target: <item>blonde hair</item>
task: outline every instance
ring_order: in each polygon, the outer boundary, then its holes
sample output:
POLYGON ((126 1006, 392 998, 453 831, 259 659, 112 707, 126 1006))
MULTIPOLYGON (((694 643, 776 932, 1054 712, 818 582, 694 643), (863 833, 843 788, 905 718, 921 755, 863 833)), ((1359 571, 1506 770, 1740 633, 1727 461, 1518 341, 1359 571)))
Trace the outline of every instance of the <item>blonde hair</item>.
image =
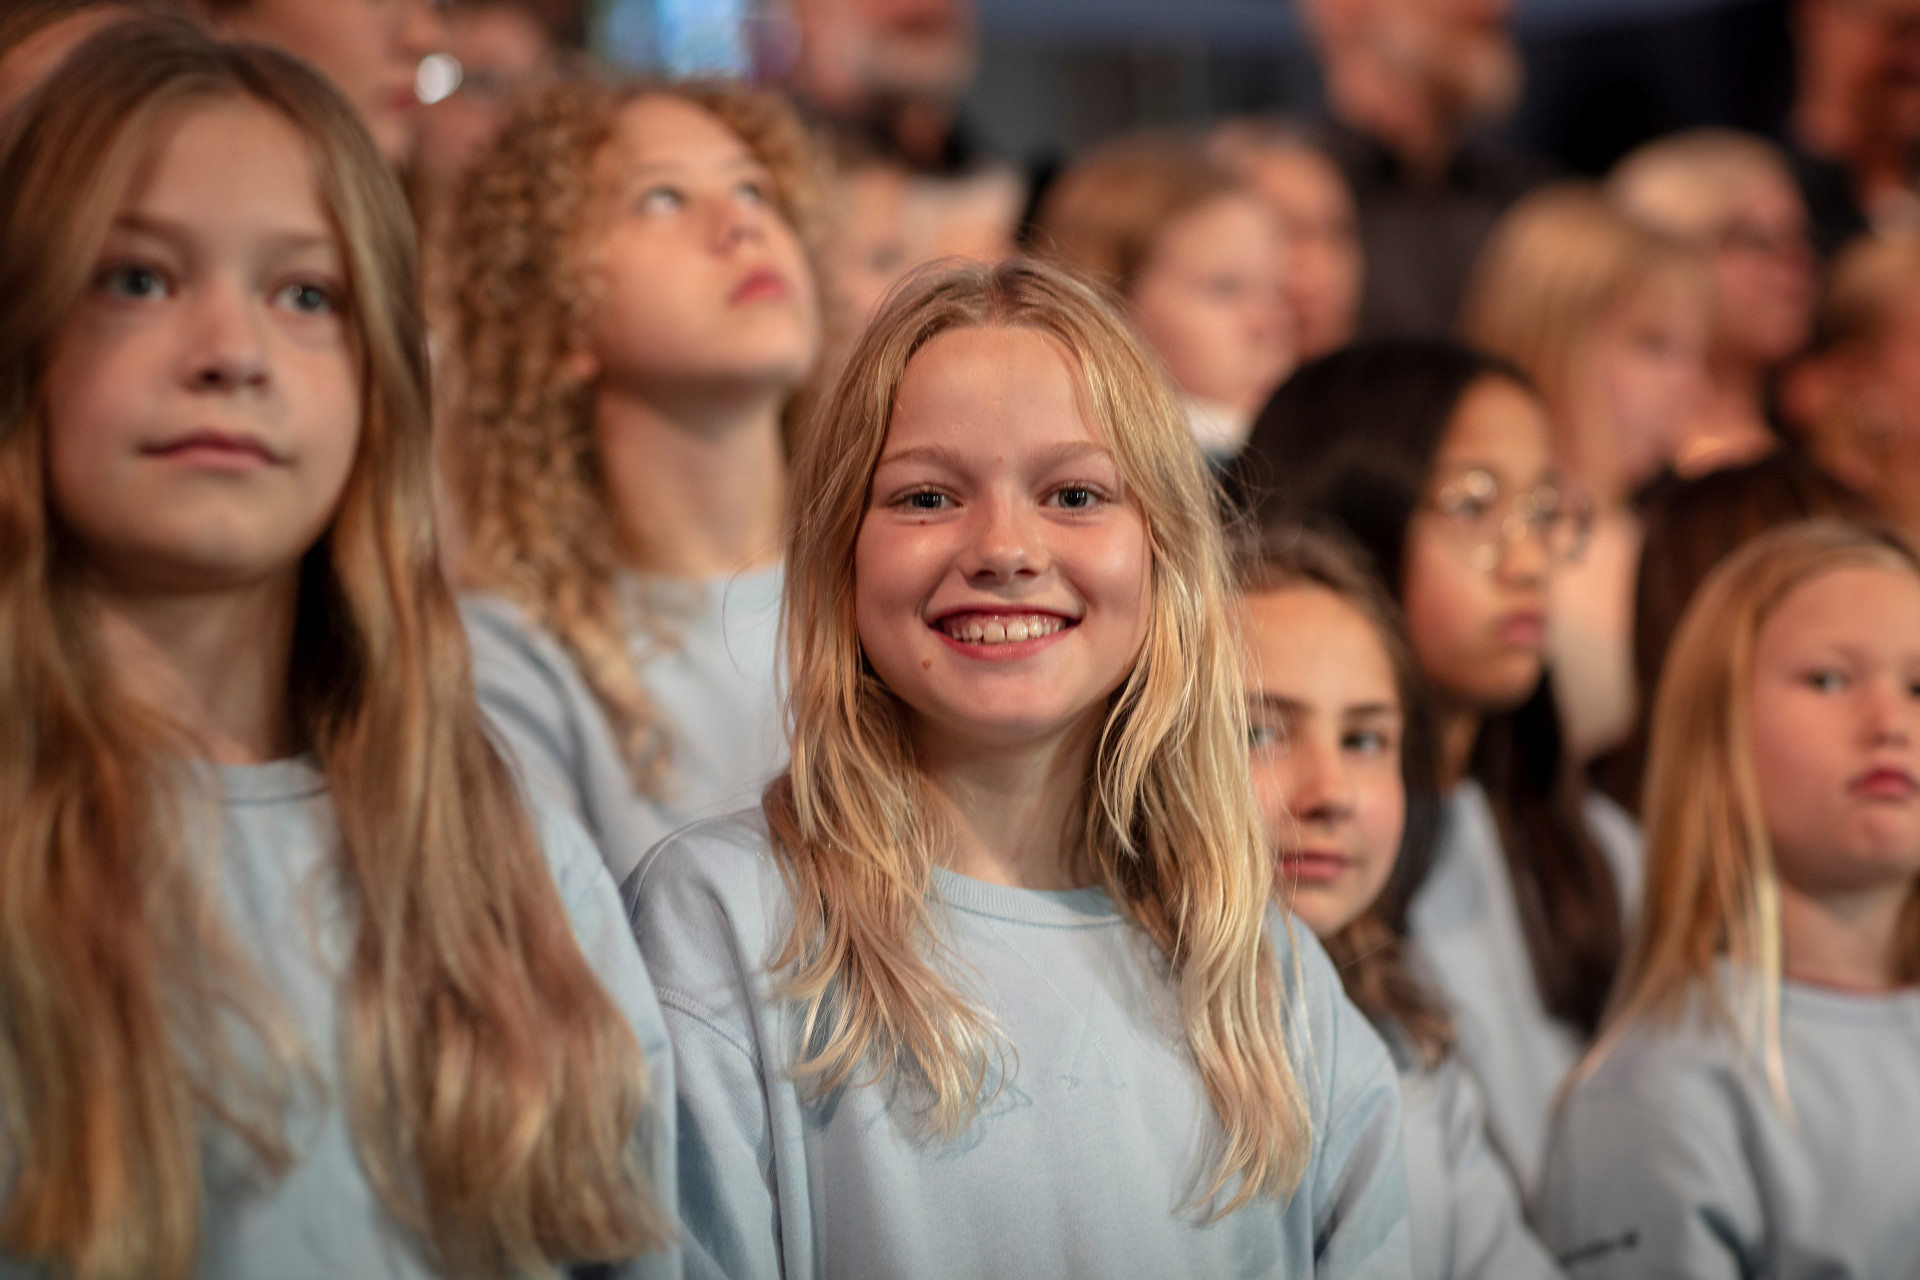
POLYGON ((1201 143, 1168 135, 1148 134, 1126 137, 1099 147, 1074 164, 1049 189, 1035 217, 1035 244, 1045 257, 1094 277, 1123 297, 1129 296, 1139 274, 1150 262, 1159 238, 1173 221, 1219 198, 1246 190, 1235 173, 1208 157, 1201 143))
POLYGON ((304 560, 287 707, 325 779, 339 833, 331 870, 357 911, 340 987, 341 1068, 354 1147, 383 1206, 444 1267, 468 1275, 551 1274, 560 1259, 628 1257, 660 1243, 668 1231, 647 1194, 637 1147, 648 1077, 634 1034, 583 958, 510 775, 480 725, 462 627, 435 560, 424 330, 411 298, 416 254, 400 189, 348 104, 306 64, 268 49, 218 44, 183 22, 133 22, 111 28, 78 51, 24 115, 0 172, 0 522, 0 896, 0 1078, 11 1183, 0 1231, 5 1250, 89 1280, 186 1277, 194 1270, 201 1234, 203 1124, 231 1131, 269 1177, 293 1161, 284 1118, 303 1054, 261 976, 229 935, 208 851, 183 840, 175 805, 180 737, 117 691, 86 622, 78 575, 56 533, 43 473, 48 423, 41 386, 51 343, 87 288, 120 201, 163 129, 206 104, 242 100, 283 116, 306 140, 346 265, 365 404, 358 453, 332 524, 304 560))
POLYGON ((1273 872, 1252 796, 1245 753, 1245 711, 1228 603, 1226 561, 1210 483, 1165 381, 1100 294, 1059 269, 1017 259, 926 274, 902 290, 865 334, 797 453, 795 488, 812 499, 793 508, 784 624, 792 686, 792 768, 769 788, 764 805, 794 907, 794 926, 772 967, 787 970, 786 992, 804 1006, 804 1054, 794 1069, 823 1093, 893 1075, 926 1090, 932 1131, 957 1136, 985 1102, 998 1040, 989 1015, 964 997, 938 967, 929 900, 932 870, 950 841, 937 793, 915 764, 904 706, 864 662, 854 616, 853 549, 899 387, 911 358, 940 333, 983 326, 1025 327, 1057 339, 1076 356, 1078 377, 1130 493, 1144 509, 1153 562, 1151 620, 1140 658, 1112 701, 1086 784, 1083 854, 1099 883, 1166 955, 1181 998, 1187 1044, 1225 1132, 1218 1172, 1197 1202, 1213 1202, 1239 1180, 1218 1215, 1293 1190, 1310 1155, 1310 1116, 1287 1054, 1288 1000, 1265 926, 1273 872))
POLYGON ((450 271, 456 283, 453 354, 462 388, 444 450, 467 538, 463 577, 473 585, 500 592, 520 604, 567 649, 606 715, 637 787, 658 795, 669 758, 668 733, 638 676, 636 650, 672 644, 660 621, 642 610, 624 611, 615 578, 623 562, 591 428, 592 385, 571 370, 594 307, 591 242, 610 199, 595 163, 614 136, 622 107, 650 95, 680 98, 710 113, 741 139, 770 172, 776 209, 797 232, 817 279, 827 203, 823 159, 790 107, 776 95, 725 83, 599 83, 581 80, 551 86, 523 101, 469 181, 451 230, 450 271))
POLYGON ((1459 335, 1472 346, 1512 361, 1531 377, 1550 406, 1562 453, 1584 477, 1612 456, 1609 442, 1574 438, 1575 416, 1571 411, 1578 358, 1595 327, 1608 311, 1661 285, 1693 287, 1705 305, 1706 280, 1697 259, 1681 242, 1626 217, 1591 183, 1569 182, 1547 187, 1521 200, 1496 225, 1474 268, 1460 316, 1459 335))
POLYGON ((1734 217, 1740 203, 1756 181, 1777 181, 1793 187, 1792 175, 1779 149, 1759 137, 1726 128, 1697 128, 1657 140, 1634 150, 1615 167, 1606 184, 1608 194, 1631 216, 1670 235, 1691 239, 1713 235, 1734 217))
MULTIPOLYGON (((1747 718, 1757 637, 1768 618, 1798 587, 1839 569, 1876 566, 1920 578, 1920 559, 1895 537, 1850 524, 1824 520, 1800 522, 1763 534, 1729 557, 1703 583, 1679 626, 1661 676, 1653 712, 1645 797, 1648 879, 1639 932, 1628 955, 1604 1031, 1582 1072, 1590 1072, 1632 1026, 1644 1022, 1671 1025, 1683 1016, 1692 998, 1701 998, 1710 1017, 1748 1038, 1762 1051, 1771 1088, 1782 1108, 1788 1107, 1779 1029, 1783 952, 1777 875, 1755 774, 1747 718), (1716 982, 1716 964, 1723 955, 1752 983, 1753 1003, 1744 1011, 1732 1008, 1716 982)), ((1905 945, 1898 960, 1902 982, 1920 981, 1920 885, 1906 909, 1905 945)))

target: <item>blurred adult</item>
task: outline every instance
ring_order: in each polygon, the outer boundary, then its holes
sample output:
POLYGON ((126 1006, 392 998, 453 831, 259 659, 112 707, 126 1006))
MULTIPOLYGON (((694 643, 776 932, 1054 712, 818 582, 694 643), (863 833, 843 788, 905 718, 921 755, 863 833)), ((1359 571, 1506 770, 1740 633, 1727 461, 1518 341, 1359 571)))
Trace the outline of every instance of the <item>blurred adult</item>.
POLYGON ((1770 395, 1772 377, 1808 340, 1815 297, 1814 265, 1804 204, 1780 151, 1759 138, 1724 129, 1698 129, 1647 144, 1622 160, 1608 180, 1609 193, 1629 215, 1698 247, 1706 257, 1713 294, 1713 314, 1708 343, 1709 388, 1675 450, 1675 467, 1685 475, 1748 461, 1777 446, 1770 395))
POLYGON ((1791 375, 1789 404, 1816 460, 1830 473, 1871 500, 1881 516, 1912 541, 1920 541, 1920 229, 1905 234, 1857 239, 1835 262, 1821 311, 1818 350, 1791 375))
POLYGON ((416 93, 416 76, 421 58, 443 47, 447 31, 437 0, 189 0, 209 18, 220 35, 274 45, 307 60, 329 77, 357 109, 389 162, 404 166, 413 160, 418 146, 420 105, 416 93))
POLYGON ((441 47, 459 66, 457 85, 445 97, 421 107, 418 118, 419 146, 411 172, 417 189, 436 203, 450 197, 460 180, 498 133, 508 104, 517 92, 554 74, 560 57, 556 42, 536 0, 457 0, 446 8, 446 28, 441 47))
POLYGON ((1582 558, 1553 576, 1548 651, 1568 749, 1582 763, 1624 737, 1635 711, 1630 644, 1632 589, 1642 530, 1631 499, 1670 462, 1682 429, 1705 390, 1709 296, 1698 259, 1680 243, 1631 221, 1589 183, 1563 183, 1524 197, 1498 224, 1476 267, 1461 316, 1461 337, 1487 352, 1509 359, 1529 375, 1548 405, 1562 478, 1588 496, 1595 508, 1594 532, 1582 558))
POLYGON ((98 31, 115 22, 145 12, 159 12, 157 4, 144 4, 137 0, 11 0, 0 18, 0 117, 29 95, 72 51, 98 31))
POLYGON ((1209 136, 1210 151, 1268 203, 1284 230, 1287 257, 1285 294, 1293 314, 1300 359, 1313 359, 1348 343, 1355 334, 1363 270, 1357 212, 1345 178, 1321 144, 1309 132, 1281 121, 1242 117, 1222 122, 1209 136))
POLYGON ((1279 226, 1263 199, 1185 138, 1139 134, 1105 144, 1074 164, 1049 188, 1035 219, 1035 246, 1043 254, 1092 275, 1120 295, 1137 329, 1158 354, 1182 395, 1196 439, 1208 455, 1221 461, 1238 452, 1259 409, 1294 365, 1292 326, 1284 295, 1284 247, 1279 226))
POLYGON ((1920 226, 1920 195, 1915 191, 1916 160, 1920 155, 1920 0, 1797 0, 1793 10, 1796 91, 1789 120, 1787 153, 1809 209, 1816 248, 1828 256, 1870 226, 1883 231, 1920 226))
POLYGON ((788 86, 809 112, 841 129, 867 133, 882 151, 895 152, 916 169, 949 172, 966 168, 972 159, 958 126, 959 102, 972 80, 977 65, 977 37, 972 0, 790 0, 800 44, 788 86))
POLYGON ((1522 77, 1518 52, 1508 27, 1512 0, 1302 0, 1301 9, 1321 64, 1331 125, 1327 144, 1350 184, 1357 204, 1366 272, 1360 307, 1360 330, 1367 334, 1440 334, 1450 329, 1478 247, 1505 206, 1548 175, 1543 164, 1504 148, 1485 133, 1517 103, 1522 77))
POLYGON ((840 328, 848 345, 855 340, 894 284, 916 264, 919 250, 911 235, 910 202, 911 173, 900 162, 852 138, 843 138, 835 152, 839 217, 827 248, 827 281, 833 294, 828 303, 840 310, 840 328))

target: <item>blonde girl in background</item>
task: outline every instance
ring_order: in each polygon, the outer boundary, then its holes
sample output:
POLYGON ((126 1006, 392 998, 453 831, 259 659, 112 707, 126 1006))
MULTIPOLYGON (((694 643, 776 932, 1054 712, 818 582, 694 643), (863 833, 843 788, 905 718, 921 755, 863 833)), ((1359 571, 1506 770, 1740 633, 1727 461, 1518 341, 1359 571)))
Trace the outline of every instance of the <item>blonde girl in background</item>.
POLYGON ((1760 138, 1725 129, 1697 129, 1648 143, 1621 160, 1607 180, 1607 192, 1629 216, 1692 245, 1705 255, 1713 300, 1707 353, 1709 392, 1686 424, 1673 455, 1676 468, 1685 476, 1753 460, 1777 447, 1771 383, 1785 361, 1804 348, 1810 334, 1816 279, 1806 211, 1793 177, 1777 148, 1760 138))
POLYGON ((1054 269, 1014 260, 925 276, 896 298, 868 330, 799 450, 795 483, 813 499, 791 518, 785 631, 793 680, 793 763, 757 809, 691 827, 655 848, 627 885, 637 937, 655 972, 677 1048, 684 1216, 689 1241, 729 1276, 1380 1276, 1408 1274, 1398 1093, 1391 1061, 1310 936, 1290 930, 1271 904, 1272 867, 1251 792, 1225 560, 1204 465, 1153 362, 1091 288, 1054 269))
POLYGON ((348 102, 301 62, 262 47, 220 45, 184 22, 123 22, 84 44, 22 112, 0 175, 0 594, 0 1006, 8 1178, 0 1224, 0 1273, 134 1280, 264 1276, 554 1276, 565 1264, 652 1259, 639 1273, 672 1275, 671 1066, 659 1011, 603 868, 575 823, 524 800, 482 728, 459 619, 436 565, 424 331, 415 305, 413 229, 398 187, 348 102))
POLYGON ((821 310, 814 256, 823 188, 818 158, 791 109, 773 95, 725 85, 609 85, 584 81, 551 86, 523 102, 478 170, 455 221, 450 257, 457 290, 450 355, 460 387, 442 448, 467 540, 463 607, 475 648, 480 696, 526 772, 581 817, 619 879, 656 840, 695 817, 748 803, 783 765, 776 653, 788 414, 821 353, 821 310))
POLYGON ((1685 246, 1629 219, 1587 183, 1565 183, 1524 198, 1496 224, 1471 277, 1458 328, 1464 342, 1512 361, 1532 378, 1548 405, 1554 450, 1566 482, 1581 489, 1595 507, 1593 531, 1584 555, 1555 576, 1550 653, 1569 751, 1582 763, 1621 741, 1631 726, 1635 703, 1631 655, 1632 597, 1641 533, 1633 496, 1671 464, 1707 390, 1706 349, 1710 302, 1704 270, 1685 246))
POLYGON ((1646 802, 1649 862, 1645 917, 1602 1036, 1559 1118, 1542 1203, 1543 1229, 1576 1277, 1908 1277, 1920 1263, 1920 1162, 1920 800, 1920 561, 1898 540, 1841 523, 1809 522, 1766 533, 1720 566, 1703 586, 1673 643, 1655 706, 1646 802))
POLYGON ((1444 1004, 1416 971, 1407 944, 1407 907, 1432 863, 1435 825, 1430 732, 1419 705, 1411 654, 1393 604, 1340 541, 1297 528, 1270 532, 1239 554, 1240 623, 1246 650, 1250 757, 1255 789, 1275 852, 1279 891, 1294 916, 1321 938, 1351 998, 1387 1040, 1401 1076, 1413 1270, 1423 1280, 1520 1280, 1561 1275, 1551 1258, 1527 1228, 1513 1179, 1488 1142, 1479 1089, 1452 1056, 1453 1028, 1444 1004))
POLYGON ((1259 408, 1292 367, 1296 349, 1295 327, 1285 294, 1285 245, 1282 226, 1262 199, 1231 170, 1209 159, 1195 140, 1148 134, 1111 142, 1078 160, 1050 187, 1036 215, 1033 242, 1045 256, 1097 278, 1119 295, 1135 328, 1158 355, 1179 392, 1193 435, 1210 458, 1223 463, 1237 453, 1259 408))

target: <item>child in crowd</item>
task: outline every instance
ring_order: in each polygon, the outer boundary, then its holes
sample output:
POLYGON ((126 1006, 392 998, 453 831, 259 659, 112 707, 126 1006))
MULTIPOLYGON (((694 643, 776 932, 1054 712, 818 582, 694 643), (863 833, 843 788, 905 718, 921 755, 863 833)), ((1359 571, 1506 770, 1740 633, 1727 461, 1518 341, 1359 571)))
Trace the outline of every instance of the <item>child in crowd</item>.
POLYGON ((1549 647, 1570 752, 1582 763, 1619 742, 1630 729, 1634 707, 1630 643, 1632 586, 1641 537, 1634 494, 1671 464, 1685 426, 1698 411, 1708 383, 1705 359, 1709 304, 1705 275, 1691 250, 1625 216, 1589 184, 1567 182, 1525 197, 1498 222, 1474 269, 1460 319, 1461 337, 1481 350, 1510 359, 1532 378, 1548 405, 1563 481, 1578 487, 1595 506, 1594 532, 1583 557, 1556 576, 1549 647))
POLYGON ((1920 959, 1920 561, 1898 540, 1839 523, 1808 522, 1765 534, 1720 567, 1704 586, 1677 634, 1656 704, 1646 805, 1649 880, 1645 916, 1605 1030, 1558 1119, 1542 1200, 1543 1228, 1577 1278, 1906 1277, 1920 1260, 1920 959))
POLYGON ((81 47, 24 109, 0 172, 0 677, 1 1059, 7 1151, 0 1271, 106 1278, 518 1274, 653 1255, 658 1273, 674 1275, 670 1057, 657 1004, 592 845, 563 814, 526 805, 482 728, 460 623, 435 561, 425 339, 415 304, 413 230, 398 186, 348 102, 303 63, 261 46, 222 46, 188 23, 119 23, 81 47))
POLYGON ((1627 155, 1608 178, 1608 193, 1630 217, 1693 245, 1705 255, 1713 300, 1708 342, 1709 390, 1687 422, 1673 454, 1676 469, 1686 476, 1751 460, 1777 446, 1770 383, 1784 361, 1799 352, 1809 337, 1815 302, 1814 262, 1804 202, 1781 153, 1764 139, 1724 129, 1696 129, 1656 140, 1627 155))
POLYGON ((475 650, 480 696, 527 772, 581 816, 619 879, 655 841, 694 818, 749 803, 784 763, 776 664, 782 516, 788 496, 785 417, 821 353, 821 312, 813 255, 823 196, 818 159, 790 108, 769 94, 733 87, 578 84, 556 84, 525 101, 479 169, 456 221, 450 252, 457 289, 452 356, 460 388, 443 450, 468 542, 462 576, 478 593, 463 603, 475 650))
POLYGON ((1284 293, 1285 263, 1281 226, 1262 200, 1229 170, 1208 159, 1195 142, 1171 137, 1146 136, 1122 139, 1095 150, 1069 168, 1046 193, 1035 220, 1034 242, 1042 253, 1100 279, 1121 297, 1137 330, 1158 355, 1179 391, 1194 435, 1210 458, 1223 463, 1239 452, 1255 414, 1295 362, 1294 326, 1284 293))
POLYGON ((1302 368, 1265 409, 1242 460, 1243 486, 1260 501, 1261 524, 1326 521, 1357 539, 1405 612, 1419 672, 1432 697, 1446 821, 1437 860, 1409 909, 1410 937, 1456 1012, 1460 1058, 1488 1098, 1491 1135, 1526 1193, 1535 1185, 1555 1093, 1596 1027, 1619 954, 1625 916, 1638 884, 1638 836, 1618 808, 1586 792, 1563 747, 1543 660, 1551 579, 1582 548, 1584 521, 1559 488, 1543 404, 1513 366, 1443 341, 1399 340, 1360 344, 1302 368))
POLYGON ((1451 1019, 1405 956, 1408 904, 1431 865, 1434 830, 1431 745, 1417 699, 1411 653, 1390 600, 1341 545, 1326 536, 1293 529, 1271 533, 1241 555, 1239 573, 1254 786, 1277 854, 1279 890, 1295 916, 1321 938, 1351 997, 1387 1039, 1401 1074, 1413 1273, 1428 1280, 1522 1280, 1561 1274, 1525 1224, 1513 1178, 1487 1142, 1482 1097, 1451 1056, 1451 1019))
POLYGON ((1399 1106, 1392 1062, 1314 942, 1271 907, 1272 865, 1252 797, 1224 554, 1206 471, 1155 364, 1093 290, 1055 269, 1017 260, 926 276, 896 298, 865 334, 796 459, 796 484, 813 499, 791 515, 786 631, 793 690, 793 764, 756 810, 693 826, 654 849, 627 885, 637 938, 655 971, 677 1047, 685 1230, 726 1275, 804 1278, 928 1275, 1343 1276, 1408 1274, 1399 1106))

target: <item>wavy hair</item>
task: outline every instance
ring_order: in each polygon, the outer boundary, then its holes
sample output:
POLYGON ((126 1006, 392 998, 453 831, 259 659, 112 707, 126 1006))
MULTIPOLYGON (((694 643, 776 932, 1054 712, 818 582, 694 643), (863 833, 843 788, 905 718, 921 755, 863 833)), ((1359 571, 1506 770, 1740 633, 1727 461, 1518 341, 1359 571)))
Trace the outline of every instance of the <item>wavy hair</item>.
POLYGON ((346 266, 364 402, 360 447, 330 527, 304 558, 288 690, 289 717, 323 772, 339 830, 332 871, 357 911, 341 986, 341 1070, 353 1143, 382 1204, 442 1267, 467 1275, 552 1274, 559 1260, 630 1257, 666 1239, 639 1163, 648 1074, 631 1029, 582 956, 513 781, 480 724, 462 627, 435 560, 425 331, 413 300, 415 240, 400 191, 349 105, 309 67, 271 49, 221 44, 184 22, 118 24, 82 47, 33 102, 0 169, 0 491, 0 865, 0 1084, 11 1185, 0 1227, 5 1252, 44 1260, 83 1280, 191 1275, 201 1235, 203 1124, 224 1125, 270 1177, 291 1166, 284 1114, 304 1050, 224 923, 214 860, 181 834, 179 736, 117 693, 88 627, 79 582, 48 507, 43 379, 51 344, 87 287, 123 192, 168 127, 206 105, 241 100, 284 117, 306 141, 346 266))
POLYGON ((770 786, 763 803, 793 905, 793 927, 772 966, 803 1009, 803 1051, 793 1070, 822 1093, 892 1077, 925 1091, 929 1129, 950 1138, 970 1124, 993 1082, 998 1034, 987 1012, 968 1002, 939 967, 930 877, 950 839, 936 791, 916 764, 904 707, 864 660, 855 619, 854 548, 899 388, 911 358, 940 333, 983 326, 1027 327, 1059 339, 1077 358, 1076 374, 1129 492, 1143 508, 1151 546, 1152 600, 1148 635, 1134 669, 1113 696, 1085 784, 1083 854, 1100 884, 1167 956, 1182 1005, 1186 1042, 1225 1133, 1218 1169, 1196 1202, 1221 1216, 1255 1199, 1288 1195, 1302 1174, 1311 1144, 1310 1117, 1288 1056, 1289 1003, 1266 927, 1273 871, 1252 795, 1245 752, 1246 715, 1227 597, 1228 573, 1212 488, 1166 383, 1102 294, 1059 269, 1018 259, 925 273, 901 290, 862 338, 796 454, 795 490, 811 497, 791 511, 784 627, 792 685, 791 770, 770 786))
MULTIPOLYGON (((1756 538, 1724 561, 1704 582, 1674 637, 1654 705, 1645 805, 1648 880, 1638 935, 1626 959, 1604 1032, 1580 1070, 1590 1074, 1631 1027, 1644 1022, 1673 1025, 1699 996, 1710 1015, 1760 1048, 1774 1098, 1790 1114, 1779 1025, 1783 951, 1778 879, 1753 762, 1748 709, 1758 635, 1766 622, 1796 588, 1840 569, 1872 566, 1920 578, 1920 558, 1895 536, 1843 522, 1820 519, 1784 526, 1756 538), (1749 1008, 1734 1010, 1715 982, 1715 963, 1724 956, 1753 981, 1749 1008)), ((1920 982, 1920 886, 1916 886, 1903 916, 1898 971, 1901 983, 1920 982)))
POLYGON ((581 79, 553 85, 523 100, 469 180, 455 216, 448 251, 454 294, 453 345, 461 388, 445 455, 466 537, 463 579, 514 599, 563 644, 605 713, 637 787, 653 795, 663 786, 669 755, 668 734, 639 677, 635 649, 672 644, 659 620, 624 609, 615 580, 622 561, 591 425, 592 386, 572 370, 595 304, 591 242, 610 205, 596 162, 616 133, 621 108, 642 97, 679 97, 711 113, 742 140, 771 173, 775 205, 800 239, 817 279, 828 214, 825 158, 783 98, 723 82, 613 84, 581 79))

